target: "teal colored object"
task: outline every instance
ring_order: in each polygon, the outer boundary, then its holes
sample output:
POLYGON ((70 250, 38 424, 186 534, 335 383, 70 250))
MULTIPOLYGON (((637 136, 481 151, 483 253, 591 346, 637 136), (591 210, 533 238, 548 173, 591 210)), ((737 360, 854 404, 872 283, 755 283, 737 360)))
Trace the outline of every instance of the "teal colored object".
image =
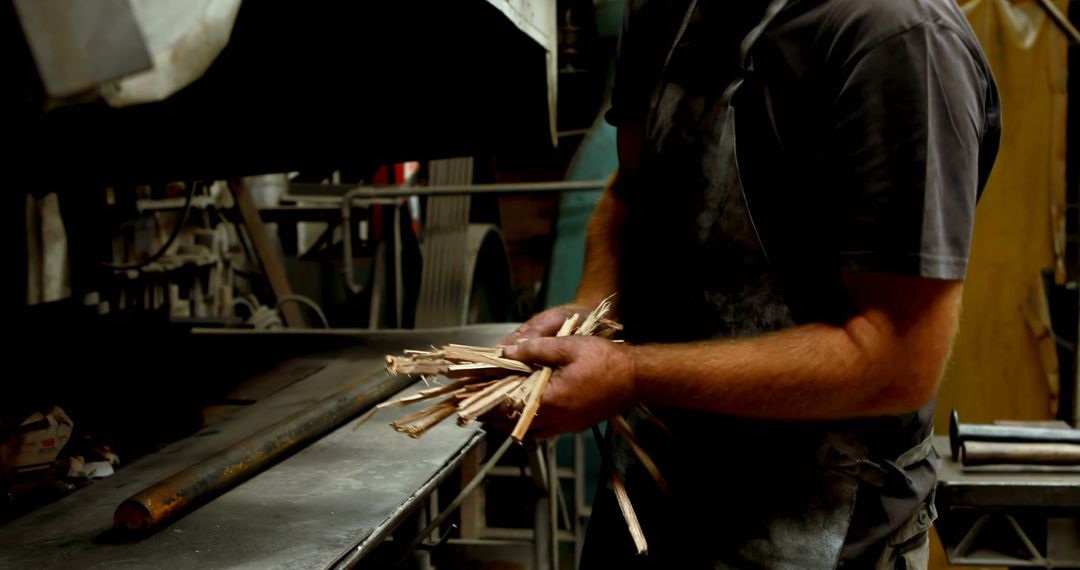
MULTIPOLYGON (((564 193, 561 198, 548 277, 548 284, 545 300, 545 307, 558 306, 572 301, 583 272, 586 228, 602 191, 564 193)), ((586 138, 581 144, 568 172, 568 180, 594 180, 607 179, 617 169, 616 129, 604 121, 601 114, 597 119, 586 138)))
MULTIPOLYGON (((548 308, 568 303, 573 300, 583 272, 586 228, 602 191, 564 193, 561 197, 550 264, 548 274, 544 306, 548 308)), ((618 167, 616 129, 603 119, 603 114, 609 107, 610 91, 614 82, 615 62, 613 58, 610 62, 606 82, 608 92, 605 101, 588 134, 579 147, 568 169, 566 180, 582 181, 608 179, 618 167)), ((616 37, 621 33, 625 0, 600 0, 595 3, 598 32, 601 37, 616 37)))
POLYGON ((599 0, 594 2, 596 16, 598 36, 602 37, 618 37, 622 29, 625 0, 599 0))

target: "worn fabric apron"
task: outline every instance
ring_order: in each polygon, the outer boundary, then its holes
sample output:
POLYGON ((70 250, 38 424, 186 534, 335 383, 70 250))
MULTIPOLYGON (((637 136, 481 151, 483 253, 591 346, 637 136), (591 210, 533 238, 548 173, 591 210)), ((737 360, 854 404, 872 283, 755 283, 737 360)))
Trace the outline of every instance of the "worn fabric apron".
MULTIPOLYGON (((870 460, 856 432, 846 423, 787 423, 746 419, 681 409, 654 409, 674 435, 670 437, 634 412, 628 416, 639 438, 669 480, 672 495, 663 495, 617 436, 611 442, 616 465, 626 482, 651 545, 649 558, 627 557, 631 545, 611 495, 602 489, 595 504, 581 567, 834 569, 839 563, 861 482, 884 486, 892 475, 870 460)), ((664 64, 664 74, 654 94, 645 123, 646 147, 639 169, 624 244, 633 257, 624 259, 620 287, 627 336, 631 342, 682 342, 707 339, 752 337, 797 325, 785 300, 777 270, 771 265, 749 210, 738 167, 734 99, 746 75, 721 88, 705 88, 668 76, 667 70, 695 13, 696 0, 691 3, 664 64)), ((789 1, 772 0, 760 22, 741 43, 742 74, 752 72, 751 50, 759 37, 789 1)), ((929 446, 925 444, 903 459, 912 463, 925 457, 929 446)))

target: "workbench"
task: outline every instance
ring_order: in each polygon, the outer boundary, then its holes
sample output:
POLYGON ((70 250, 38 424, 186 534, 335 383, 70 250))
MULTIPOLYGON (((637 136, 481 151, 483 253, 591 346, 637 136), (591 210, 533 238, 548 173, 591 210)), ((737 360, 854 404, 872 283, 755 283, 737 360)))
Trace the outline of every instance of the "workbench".
POLYGON ((489 346, 513 329, 512 325, 483 325, 459 328, 417 331, 204 332, 220 336, 220 342, 258 343, 271 336, 277 344, 289 337, 327 346, 329 350, 293 358, 277 367, 298 378, 253 404, 211 426, 120 469, 117 473, 0 527, 0 568, 260 568, 334 568, 355 566, 417 509, 485 435, 476 424, 462 429, 453 422, 444 422, 416 441, 392 430, 386 423, 411 408, 392 409, 358 427, 348 422, 296 453, 141 540, 122 536, 112 530, 114 509, 130 495, 295 413, 359 379, 374 386, 386 381, 383 356, 405 348, 454 343, 489 346))
POLYGON ((935 437, 935 446, 944 462, 938 486, 936 504, 939 514, 936 528, 952 565, 1057 568, 1080 568, 1080 469, 1067 467, 1049 468, 1034 466, 983 466, 968 469, 950 458, 948 436, 935 437))

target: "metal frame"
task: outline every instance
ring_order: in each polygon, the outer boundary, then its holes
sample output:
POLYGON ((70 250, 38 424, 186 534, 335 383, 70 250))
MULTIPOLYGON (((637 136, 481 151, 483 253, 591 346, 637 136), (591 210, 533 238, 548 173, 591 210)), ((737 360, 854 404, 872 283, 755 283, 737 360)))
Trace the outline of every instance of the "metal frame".
POLYGON ((955 520, 938 521, 939 526, 947 529, 944 534, 939 530, 949 562, 954 565, 1060 568, 1080 567, 1080 521, 1075 517, 1044 517, 1028 513, 1026 518, 1021 514, 1004 511, 968 513, 969 517, 974 517, 973 521, 962 534, 948 533, 948 527, 958 524, 955 520), (960 540, 955 542, 948 540, 948 536, 961 536, 960 540))
POLYGON ((561 181, 518 183, 478 184, 458 184, 419 186, 363 186, 340 184, 290 183, 290 193, 282 197, 308 201, 321 201, 339 203, 347 196, 351 199, 373 199, 406 198, 413 196, 444 196, 490 194, 553 193, 602 190, 607 187, 608 180, 594 180, 590 181, 561 181))
MULTIPOLYGON (((552 439, 540 441, 530 440, 525 442, 530 476, 540 494, 535 506, 533 529, 484 529, 489 530, 520 531, 516 533, 505 532, 506 538, 451 538, 449 532, 444 533, 442 527, 450 516, 464 504, 487 478, 497 472, 499 463, 514 441, 508 436, 447 507, 438 512, 437 491, 432 491, 427 505, 420 504, 422 528, 400 554, 399 563, 420 551, 431 551, 445 544, 479 546, 512 545, 532 542, 534 546, 534 568, 538 570, 556 570, 559 566, 559 543, 564 540, 576 540, 577 528, 574 534, 559 528, 560 510, 564 524, 573 527, 561 489, 559 471, 556 467, 556 441, 552 439)), ((369 552, 369 548, 363 551, 359 549, 339 561, 334 568, 345 568, 357 563, 369 552)), ((429 564, 425 556, 419 563, 422 568, 429 564)))
MULTIPOLYGON (((371 290, 371 315, 368 328, 377 329, 380 323, 380 308, 387 293, 393 293, 394 324, 400 326, 403 313, 403 278, 401 265, 398 259, 402 245, 402 230, 399 210, 402 206, 398 200, 414 196, 426 196, 443 200, 480 194, 503 194, 593 191, 607 187, 607 180, 588 181, 563 181, 504 184, 448 184, 424 186, 363 186, 336 184, 290 183, 290 194, 283 195, 282 200, 305 201, 337 206, 332 214, 326 207, 316 207, 325 211, 325 221, 331 224, 322 237, 333 236, 333 224, 339 217, 342 230, 342 271, 346 287, 354 296, 365 293, 365 284, 355 282, 354 270, 353 231, 353 214, 356 206, 384 205, 395 210, 388 240, 376 245, 374 263, 375 273, 371 290)), ((426 289, 430 294, 432 278, 445 287, 446 277, 433 276, 425 270, 418 304, 434 298, 443 299, 446 295, 423 295, 426 289)), ((445 257, 444 252, 428 252, 430 245, 423 248, 425 259, 445 257)), ((453 299, 467 304, 469 291, 467 287, 462 295, 452 295, 453 299)), ((471 267, 465 267, 466 279, 449 279, 467 285, 471 277, 471 267)), ((472 235, 466 223, 465 239, 484 239, 486 234, 472 235)), ((450 325, 444 318, 431 323, 417 323, 417 326, 450 325)), ((460 239, 451 239, 453 249, 467 249, 468 243, 459 244, 460 239)), ((469 159, 453 159, 439 162, 454 165, 469 159)), ((463 307, 457 307, 452 313, 464 315, 463 307)), ((276 218, 275 209, 267 209, 270 215, 276 218)), ((471 169, 466 169, 465 178, 471 177, 471 169)), ((464 208, 466 221, 468 208, 464 208)), ((455 238, 456 234, 443 237, 455 238)))
MULTIPOLYGON (((583 513, 584 465, 582 460, 574 470, 556 467, 557 441, 553 439, 539 441, 529 440, 524 443, 528 465, 522 470, 499 464, 512 442, 508 437, 493 454, 469 476, 468 483, 464 478, 468 471, 469 459, 464 459, 461 464, 464 485, 453 501, 440 511, 435 490, 427 503, 419 505, 418 534, 405 534, 408 545, 395 556, 400 563, 415 555, 420 568, 425 568, 429 562, 426 554, 445 545, 484 546, 533 545, 533 567, 539 570, 554 570, 560 567, 560 543, 569 542, 574 544, 574 563, 576 567, 580 559, 580 549, 584 532, 582 522, 583 513), (466 519, 469 502, 481 500, 476 492, 487 478, 505 476, 518 477, 524 475, 532 481, 537 494, 532 528, 511 528, 487 527, 482 520, 483 505, 474 505, 472 509, 479 521, 466 519), (574 513, 570 512, 561 484, 568 476, 574 478, 575 488, 583 490, 577 494, 574 513), (452 513, 461 510, 463 536, 451 537, 450 533, 457 527, 443 528, 452 513)), ((483 444, 474 447, 470 453, 484 456, 483 444)), ((574 444, 583 446, 583 439, 577 434, 574 444)), ((395 536, 395 540, 403 540, 403 536, 395 536)))
MULTIPOLYGON (((936 504, 940 517, 935 524, 950 564, 957 565, 1057 568, 1080 567, 1080 472, 1066 468, 1043 468, 1032 466, 966 467, 945 456, 936 497, 936 504)), ((949 439, 940 435, 933 441, 939 453, 947 453, 949 439)))
MULTIPOLYGON (((335 570, 343 570, 356 567, 376 548, 390 537, 391 533, 398 529, 408 516, 418 509, 428 513, 428 505, 424 505, 424 498, 437 500, 438 488, 450 473, 459 467, 468 453, 478 445, 486 435, 481 432, 462 449, 440 472, 438 476, 431 479, 414 494, 415 500, 410 501, 407 507, 401 510, 353 547, 340 555, 328 568, 335 570)), ((416 540, 405 552, 405 556, 411 554, 416 547, 421 546, 424 531, 420 531, 416 540)), ((445 520, 445 515, 457 507, 451 507, 439 516, 445 520)), ((427 528, 427 535, 433 531, 430 523, 427 528)), ((477 483, 484 478, 481 476, 476 479, 477 483)))

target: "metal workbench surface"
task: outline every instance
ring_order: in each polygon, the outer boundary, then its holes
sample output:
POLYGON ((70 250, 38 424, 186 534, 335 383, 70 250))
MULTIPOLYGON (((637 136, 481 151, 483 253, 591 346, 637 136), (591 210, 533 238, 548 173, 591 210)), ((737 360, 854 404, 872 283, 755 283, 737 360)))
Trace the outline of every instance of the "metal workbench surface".
MULTIPOLYGON (((289 361, 293 366, 316 366, 318 371, 269 396, 218 425, 214 425, 123 468, 114 475, 0 527, 0 568, 329 568, 345 554, 361 546, 381 540, 406 515, 409 507, 429 492, 483 436, 478 427, 461 428, 447 421, 416 441, 389 429, 387 422, 410 408, 391 409, 355 430, 351 422, 336 429, 313 444, 142 540, 119 541, 111 531, 114 509, 131 494, 278 421, 361 377, 374 384, 383 381, 383 354, 414 346, 418 348, 452 342, 477 345, 491 344, 512 329, 511 325, 488 325, 455 329, 361 333, 301 333, 310 340, 312 335, 331 335, 338 349, 289 361)), ((258 342, 258 333, 247 333, 244 342, 258 342)))
POLYGON ((998 465, 965 467, 951 458, 948 436, 937 436, 933 444, 944 459, 935 501, 940 515, 934 526, 951 565, 988 567, 1080 568, 1080 469, 1063 466, 998 465))
POLYGON ((944 502, 953 508, 1011 508, 1070 509, 1080 511, 1080 470, 1066 467, 1042 468, 1027 466, 994 466, 967 468, 949 458, 949 444, 947 436, 936 436, 935 447, 944 459, 938 487, 939 502, 944 502))

